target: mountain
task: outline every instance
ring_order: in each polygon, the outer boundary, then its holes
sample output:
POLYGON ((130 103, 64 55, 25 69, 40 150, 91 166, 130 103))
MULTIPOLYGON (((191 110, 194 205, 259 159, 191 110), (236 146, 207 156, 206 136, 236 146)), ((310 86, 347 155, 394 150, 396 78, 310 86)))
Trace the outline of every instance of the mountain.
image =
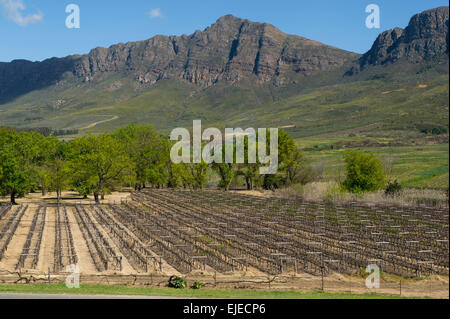
POLYGON ((221 18, 213 25, 203 31, 196 31, 193 35, 173 36, 157 36, 145 41, 114 45, 109 48, 96 48, 86 55, 46 60, 42 62, 16 61, 0 64, 0 101, 6 101, 23 93, 57 83, 66 72, 87 82, 97 75, 103 73, 119 73, 132 75, 138 82, 154 84, 161 80, 179 78, 204 87, 211 86, 220 81, 235 82, 254 74, 260 83, 271 82, 275 85, 286 84, 292 74, 309 75, 338 68, 355 58, 357 54, 331 47, 300 37, 285 34, 270 24, 252 22, 228 15, 221 18))
POLYGON ((378 37, 370 50, 359 59, 359 67, 352 71, 362 70, 370 66, 379 65, 393 64, 402 60, 414 64, 418 64, 435 59, 444 58, 448 60, 449 48, 449 7, 440 7, 435 9, 425 11, 419 14, 414 15, 405 29, 397 28, 383 32, 378 37))
POLYGON ((329 46, 298 36, 286 34, 269 24, 252 22, 229 15, 223 17, 205 30, 182 36, 157 36, 144 41, 118 44, 110 47, 93 49, 89 54, 50 59, 40 62, 19 60, 0 64, 0 125, 22 127, 47 127, 59 129, 101 132, 128 124, 152 124, 164 133, 175 127, 189 127, 194 119, 202 119, 205 124, 221 127, 253 126, 264 127, 288 127, 290 132, 297 137, 365 128, 377 135, 393 136, 398 131, 420 132, 423 125, 448 129, 448 7, 440 7, 415 15, 405 29, 396 28, 382 33, 368 52, 361 55, 329 46))
POLYGON ((97 48, 88 55, 81 58, 76 65, 75 72, 77 76, 88 77, 92 76, 99 72, 132 72, 140 82, 155 83, 161 79, 180 78, 202 86, 210 86, 222 80, 231 82, 236 81, 253 74, 262 82, 276 81, 281 82, 291 73, 297 73, 308 75, 319 71, 328 70, 339 67, 357 55, 334 48, 303 38, 295 36, 288 36, 270 24, 252 22, 228 15, 221 18, 213 25, 203 31, 197 31, 189 36, 173 37, 158 36, 143 42, 120 44, 107 49, 97 48))

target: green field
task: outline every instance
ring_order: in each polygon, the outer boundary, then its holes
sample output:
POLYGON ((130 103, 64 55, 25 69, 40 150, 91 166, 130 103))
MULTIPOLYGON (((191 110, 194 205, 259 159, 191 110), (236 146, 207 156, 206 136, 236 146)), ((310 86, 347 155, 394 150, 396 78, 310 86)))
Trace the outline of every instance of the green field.
POLYGON ((50 285, 42 284, 36 285, 0 285, 0 293, 25 293, 48 294, 71 294, 94 295, 119 295, 142 296, 164 296, 182 298, 191 298, 254 299, 407 299, 398 296, 374 294, 331 293, 318 291, 310 292, 299 292, 291 290, 287 291, 246 290, 227 290, 205 289, 196 290, 188 289, 158 288, 135 287, 123 286, 83 285, 78 289, 69 289, 63 284, 52 284, 50 285))
MULTIPOLYGON (((449 143, 445 144, 408 146, 384 147, 363 147, 359 149, 373 153, 385 163, 393 163, 385 168, 388 172, 392 167, 391 179, 397 179, 403 185, 407 187, 428 188, 434 188, 441 189, 449 187, 449 143)), ((324 180, 339 180, 344 178, 345 170, 345 166, 343 158, 344 149, 335 150, 331 149, 317 151, 311 150, 305 152, 310 162, 315 165, 322 165, 324 169, 324 180)), ((303 146, 330 142, 329 140, 319 139, 310 139, 308 140, 299 140, 298 143, 303 146)))

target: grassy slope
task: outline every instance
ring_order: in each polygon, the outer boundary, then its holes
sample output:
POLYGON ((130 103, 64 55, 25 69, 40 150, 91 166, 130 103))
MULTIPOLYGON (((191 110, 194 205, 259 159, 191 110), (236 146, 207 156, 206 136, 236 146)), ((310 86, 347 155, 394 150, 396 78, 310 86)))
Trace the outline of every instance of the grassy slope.
MULTIPOLYGON (((297 84, 278 88, 260 86, 251 80, 228 86, 220 84, 206 90, 184 81, 173 80, 161 82, 151 88, 138 85, 134 79, 115 74, 103 74, 90 83, 75 82, 69 78, 61 84, 28 94, 7 105, 0 105, 0 125, 31 126, 44 126, 61 129, 80 128, 82 133, 87 131, 98 132, 109 131, 128 124, 152 124, 161 132, 168 133, 175 127, 192 127, 192 119, 202 119, 204 126, 227 127, 272 127, 295 126, 286 130, 305 147, 336 143, 340 141, 370 140, 375 141, 410 141, 425 138, 418 132, 421 125, 448 127, 449 87, 448 74, 434 70, 424 72, 390 75, 374 78, 369 75, 344 79, 338 72, 297 79, 297 84), (63 104, 55 107, 56 100, 64 100, 63 104), (27 121, 23 119, 37 117, 42 119, 27 121), (356 135, 349 135, 353 131, 359 131, 356 135)), ((440 146, 404 147, 396 149, 388 148, 369 148, 382 156, 393 156, 395 161, 394 175, 408 186, 448 187, 448 143, 440 146)), ((342 163, 341 151, 327 151, 309 152, 311 160, 324 160, 327 164, 326 173, 329 178, 335 178, 342 163)))
POLYGON ((39 284, 37 285, 0 285, 0 292, 7 293, 25 293, 48 294, 72 294, 95 295, 117 295, 152 296, 164 296, 184 298, 203 298, 264 299, 405 299, 398 296, 374 294, 329 293, 318 291, 313 292, 281 291, 249 290, 226 290, 204 289, 198 290, 186 289, 180 290, 168 288, 152 288, 140 287, 118 286, 90 285, 83 285, 78 289, 69 289, 63 284, 54 285, 39 284))
POLYGON ((206 125, 220 127, 280 127, 295 124, 295 128, 289 130, 294 137, 304 137, 356 128, 375 123, 381 123, 384 129, 415 131, 415 126, 424 123, 448 127, 448 79, 445 75, 422 82, 428 87, 419 89, 416 81, 401 83, 394 82, 386 84, 384 80, 362 81, 331 85, 315 89, 291 88, 289 92, 260 87, 250 83, 239 87, 214 87, 191 95, 192 87, 178 83, 165 83, 133 99, 111 106, 97 109, 90 114, 106 113, 116 115, 123 119, 119 122, 97 126, 98 131, 111 129, 113 125, 124 123, 153 123, 158 129, 168 132, 178 126, 191 127, 193 119, 202 119, 206 125))
POLYGON ((295 125, 290 131, 294 137, 315 136, 364 126, 375 123, 381 123, 385 129, 412 130, 416 124, 426 123, 448 126, 448 75, 431 72, 425 74, 382 78, 372 80, 343 77, 338 72, 297 79, 298 84, 277 88, 256 85, 253 78, 232 86, 220 84, 210 88, 204 89, 186 82, 177 80, 162 81, 152 87, 143 87, 131 78, 113 74, 102 74, 89 84, 69 79, 61 84, 27 94, 8 104, 0 106, 0 124, 13 124, 17 126, 45 126, 62 129, 87 127, 91 124, 118 116, 118 120, 102 123, 90 129, 94 131, 108 131, 118 126, 131 123, 140 124, 151 124, 167 133, 177 126, 190 127, 193 119, 202 119, 208 125, 235 127, 239 126, 268 127, 295 125), (59 106, 54 106, 57 100, 65 101, 59 106), (43 118, 32 121, 23 121, 27 118, 43 118), (428 86, 420 89, 418 84, 424 84, 428 86))
MULTIPOLYGON (((397 178, 402 185, 412 187, 445 188, 449 186, 449 144, 439 144, 435 145, 412 146, 392 147, 363 147, 362 150, 374 153, 379 158, 385 162, 391 160, 393 170, 392 172, 393 178, 397 178)), ((327 180, 339 180, 340 175, 342 179, 344 175, 343 150, 323 150, 319 151, 309 151, 305 152, 308 157, 310 162, 319 165, 323 165, 325 178, 327 180)))

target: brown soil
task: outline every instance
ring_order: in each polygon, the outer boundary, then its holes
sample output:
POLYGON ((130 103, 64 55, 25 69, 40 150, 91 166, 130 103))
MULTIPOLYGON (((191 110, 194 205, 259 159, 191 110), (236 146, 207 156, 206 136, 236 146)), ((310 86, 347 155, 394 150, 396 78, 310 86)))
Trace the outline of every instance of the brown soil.
MULTIPOLYGON (((31 193, 22 198, 16 200, 18 204, 38 204, 57 205, 57 198, 56 193, 52 192, 48 193, 44 196, 40 193, 31 193)), ((94 204, 94 197, 89 195, 87 199, 83 199, 78 193, 74 192, 63 192, 61 197, 62 197, 61 203, 69 205, 80 204, 94 204)), ((106 196, 101 202, 105 204, 112 203, 110 204, 118 203, 122 200, 126 200, 130 198, 130 192, 114 192, 111 194, 106 196)), ((8 202, 10 198, 4 197, 0 197, 0 202, 8 202)))
POLYGON ((81 273, 90 274, 96 274, 96 269, 91 257, 87 246, 85 242, 80 229, 77 223, 71 207, 67 207, 67 212, 70 223, 72 233, 74 242, 74 245, 78 260, 78 266, 81 273))
MULTIPOLYGON (((171 275, 182 275, 171 266, 163 259, 163 271, 152 270, 149 274, 139 273, 133 268, 127 259, 123 257, 123 270, 98 273, 94 265, 85 241, 75 218, 73 206, 76 203, 90 204, 92 199, 84 200, 77 198, 76 194, 67 193, 63 195, 72 232, 80 270, 82 275, 82 282, 86 283, 109 284, 127 284, 163 287, 171 275)), ((293 289, 301 291, 308 291, 322 289, 322 280, 320 276, 313 276, 306 274, 284 274, 280 276, 269 276, 255 269, 250 268, 246 271, 222 274, 207 266, 205 270, 196 270, 184 276, 190 284, 196 280, 206 284, 205 288, 232 289, 293 289)), ((324 278, 324 290, 331 292, 347 292, 360 293, 375 292, 396 295, 413 296, 439 298, 449 298, 449 279, 445 276, 434 276, 428 279, 414 281, 410 280, 403 280, 401 287, 398 278, 387 278, 382 280, 380 290, 367 290, 364 279, 337 274, 333 274, 324 278)), ((37 207, 36 203, 44 201, 48 204, 54 203, 53 193, 41 199, 40 194, 34 194, 18 202, 24 203, 28 201, 30 205, 10 243, 4 257, 0 262, 0 282, 8 283, 17 281, 18 276, 10 273, 15 272, 15 267, 28 234, 33 217, 37 207)), ((48 205, 45 226, 37 269, 26 271, 44 279, 49 267, 53 273, 55 230, 55 208, 48 205)), ((114 193, 106 198, 106 202, 114 203, 129 198, 130 193, 114 193)), ((114 240, 110 237, 106 227, 98 226, 106 239, 114 249, 117 255, 122 256, 119 248, 115 247, 114 240)), ((261 191, 237 191, 241 194, 257 196, 271 196, 273 192, 261 191)), ((65 274, 52 274, 52 282, 65 282, 65 274)), ((107 219, 115 220, 106 208, 107 219)), ((5 218, 10 217, 11 211, 5 218)), ((130 236, 136 237, 129 231, 130 236)), ((14 212, 18 207, 13 207, 14 212)))
POLYGON ((55 228, 55 218, 56 220, 55 212, 56 214, 55 208, 48 207, 46 211, 46 218, 44 230, 42 238, 42 242, 40 252, 40 254, 37 266, 37 270, 41 273, 48 272, 49 268, 51 271, 53 270, 54 258, 55 228))
MULTIPOLYGON (((175 275, 179 276, 181 274, 163 259, 161 259, 162 267, 161 265, 162 273, 167 274, 175 275)), ((115 218, 115 217, 111 215, 108 209, 105 209, 105 211, 108 215, 108 219, 110 219, 117 223, 118 222, 115 218)), ((140 244, 144 246, 144 242, 143 244, 130 230, 127 235, 129 235, 139 242, 140 242, 140 244)), ((159 261, 158 259, 157 264, 155 263, 150 262, 150 269, 154 266, 155 266, 155 270, 158 269, 159 271, 159 261)), ((137 271, 133 269, 130 264, 130 272, 127 274, 133 274, 137 273, 137 271)), ((149 250, 153 256, 154 256, 158 255, 150 250, 149 250)))
MULTIPOLYGON (((26 241, 27 237, 35 211, 37 207, 36 205, 30 205, 22 218, 17 229, 10 242, 3 258, 0 262, 0 269, 5 269, 10 271, 14 271, 24 245, 26 241)), ((13 210, 17 209, 17 207, 12 207, 13 210)))

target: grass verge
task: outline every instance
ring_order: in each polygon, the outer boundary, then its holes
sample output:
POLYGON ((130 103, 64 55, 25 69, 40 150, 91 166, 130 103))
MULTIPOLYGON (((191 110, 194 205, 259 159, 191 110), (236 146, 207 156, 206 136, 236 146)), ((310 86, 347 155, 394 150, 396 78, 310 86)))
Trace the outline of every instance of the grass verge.
POLYGON ((207 289, 196 290, 188 289, 156 288, 121 286, 91 285, 81 285, 79 289, 69 289, 63 284, 39 284, 35 285, 0 285, 0 293, 22 293, 45 294, 71 294, 94 295, 118 295, 141 296, 159 296, 185 298, 196 298, 249 299, 407 299, 399 296, 375 294, 332 293, 319 291, 305 292, 300 292, 291 290, 285 291, 245 290, 229 290, 207 289))

